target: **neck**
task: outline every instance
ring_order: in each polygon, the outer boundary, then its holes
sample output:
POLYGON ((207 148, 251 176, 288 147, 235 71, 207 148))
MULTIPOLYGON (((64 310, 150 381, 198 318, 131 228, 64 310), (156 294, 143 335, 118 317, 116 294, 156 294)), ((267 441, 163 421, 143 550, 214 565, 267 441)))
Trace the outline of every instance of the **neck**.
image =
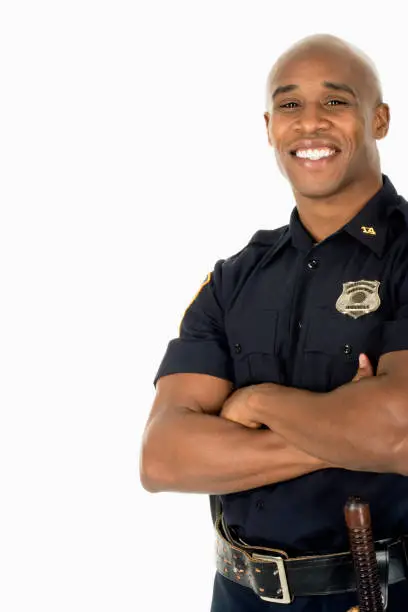
POLYGON ((326 197, 314 198, 302 195, 298 192, 294 191, 295 198, 301 222, 314 239, 319 242, 331 235, 349 222, 383 186, 381 172, 373 176, 369 176, 363 181, 353 182, 338 192, 326 197))

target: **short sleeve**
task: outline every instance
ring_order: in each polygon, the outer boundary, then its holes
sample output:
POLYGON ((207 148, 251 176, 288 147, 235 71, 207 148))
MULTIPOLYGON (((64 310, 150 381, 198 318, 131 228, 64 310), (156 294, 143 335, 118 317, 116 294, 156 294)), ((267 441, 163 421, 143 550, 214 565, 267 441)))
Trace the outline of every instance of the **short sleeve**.
POLYGON ((398 297, 397 307, 393 318, 385 322, 383 326, 382 343, 382 354, 397 351, 408 350, 408 273, 402 275, 397 283, 397 288, 396 293, 398 297))
POLYGON ((224 316, 221 297, 222 267, 223 262, 221 259, 215 266, 213 271, 206 280, 194 300, 187 309, 181 322, 179 337, 170 341, 167 349, 154 380, 155 386, 159 378, 170 374, 181 373, 197 373, 206 374, 232 381, 232 361, 226 337, 224 325, 224 316))

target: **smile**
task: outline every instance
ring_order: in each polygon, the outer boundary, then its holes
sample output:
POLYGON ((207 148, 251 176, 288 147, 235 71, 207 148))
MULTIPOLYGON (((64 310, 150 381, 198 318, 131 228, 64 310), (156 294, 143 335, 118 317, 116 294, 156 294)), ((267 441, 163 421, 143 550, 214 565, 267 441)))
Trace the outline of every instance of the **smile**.
POLYGON ((323 158, 327 158, 336 154, 337 150, 330 148, 321 148, 317 149, 300 149, 295 152, 295 156, 302 159, 307 159, 315 161, 315 160, 319 160, 323 158))
POLYGON ((330 146, 322 146, 314 148, 301 148, 291 151, 290 155, 290 159, 292 159, 296 165, 301 167, 308 171, 321 171, 336 163, 341 153, 340 149, 330 146))

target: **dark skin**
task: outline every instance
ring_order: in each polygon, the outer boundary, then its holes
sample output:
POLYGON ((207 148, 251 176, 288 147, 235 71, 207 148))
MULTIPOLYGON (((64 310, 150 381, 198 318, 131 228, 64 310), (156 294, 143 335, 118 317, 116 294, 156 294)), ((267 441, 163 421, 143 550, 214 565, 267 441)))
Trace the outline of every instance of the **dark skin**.
MULTIPOLYGON (((291 54, 275 68, 270 78, 271 110, 265 114, 269 143, 274 147, 280 168, 291 183, 302 223, 317 242, 323 240, 350 221, 382 186, 380 166, 376 142, 387 134, 389 123, 389 108, 379 100, 379 91, 369 68, 357 57, 336 45, 332 48, 309 44, 291 54), (302 165, 290 154, 297 142, 307 141, 306 148, 321 148, 323 139, 339 149, 329 163, 313 167, 314 161, 302 165)), ((408 474, 408 385, 406 374, 408 363, 408 350, 381 355, 376 376, 363 380, 357 385, 347 384, 329 393, 316 393, 269 384, 259 385, 238 390, 225 403, 220 416, 253 427, 264 424, 306 452, 310 452, 324 460, 349 469, 408 474)))
POLYGON ((290 479, 316 470, 330 467, 328 463, 298 449, 276 433, 266 429, 252 429, 219 417, 219 412, 232 390, 232 384, 222 379, 200 374, 175 374, 162 377, 158 382, 156 396, 144 435, 140 465, 141 480, 144 487, 150 492, 169 491, 204 493, 232 493, 290 479))
MULTIPOLYGON (((202 374, 175 374, 162 377, 158 382, 156 395, 145 431, 140 462, 141 480, 144 487, 151 492, 170 491, 205 493, 233 493, 288 480, 312 472, 337 466, 302 450, 277 433, 268 429, 259 430, 242 417, 243 396, 236 392, 231 395, 232 384, 226 380, 202 374), (223 406, 234 407, 230 402, 236 399, 235 407, 240 406, 239 412, 232 410, 229 418, 218 417, 223 406)), ((359 384, 362 379, 374 375, 366 357, 352 381, 359 384)))
MULTIPOLYGON (((370 363, 364 361, 353 382, 330 394, 320 394, 318 403, 315 394, 273 385, 260 385, 232 392, 232 382, 201 374, 176 374, 163 377, 158 381, 156 395, 145 431, 140 464, 142 485, 150 491, 171 491, 217 493, 231 493, 291 479, 317 470, 340 467, 370 471, 398 471, 403 469, 397 461, 397 451, 405 425, 401 420, 400 395, 393 392, 402 388, 400 373, 408 363, 408 357, 399 353, 381 358, 379 370, 381 376, 373 377, 370 363), (350 404, 347 422, 335 424, 339 432, 351 425, 352 417, 359 409, 368 384, 372 385, 371 393, 378 394, 375 405, 367 416, 372 420, 372 427, 385 427, 392 451, 374 454, 365 447, 357 450, 351 461, 348 455, 353 441, 347 429, 344 436, 333 437, 334 424, 328 418, 330 404, 347 400, 350 404), (321 418, 324 424, 310 435, 310 420, 321 418), (380 407, 388 417, 387 422, 375 420, 380 407), (342 452, 330 454, 335 440, 342 452), (259 423, 264 423, 270 429, 258 429, 259 423), (325 446, 326 436, 332 441, 325 446)), ((275 148, 279 165, 291 182, 302 221, 316 240, 322 240, 350 220, 382 185, 376 141, 387 133, 389 119, 388 106, 378 104, 378 91, 364 65, 356 58, 353 70, 345 71, 344 65, 352 60, 335 45, 332 53, 326 43, 324 49, 311 45, 306 64, 306 48, 301 48, 302 58, 295 51, 284 57, 275 67, 273 86, 296 84, 296 91, 280 92, 277 101, 284 102, 289 95, 300 103, 296 112, 278 111, 265 113, 269 141, 275 148), (339 148, 338 156, 325 171, 313 169, 313 180, 293 164, 288 148, 301 139, 323 138, 332 139, 339 148), (322 82, 349 83, 359 100, 345 110, 331 110, 334 94, 322 82), (361 79, 356 78, 358 68, 361 79)))
POLYGON ((274 148, 279 167, 291 184, 302 223, 317 241, 321 241, 343 226, 357 214, 366 203, 381 187, 382 183, 377 141, 385 137, 388 131, 390 118, 388 105, 380 102, 380 93, 370 69, 357 57, 346 49, 326 43, 323 47, 312 43, 302 45, 285 59, 278 62, 272 73, 269 85, 270 106, 264 116, 270 145, 274 148), (291 153, 298 142, 311 140, 309 148, 314 148, 314 142, 329 141, 339 149, 333 161, 316 171, 316 164, 310 161, 308 169, 301 167, 291 153))
POLYGON ((380 359, 376 376, 368 377, 356 384, 346 384, 329 393, 318 393, 281 386, 270 383, 247 387, 236 391, 225 403, 221 414, 224 418, 245 424, 250 427, 259 427, 263 424, 284 437, 288 441, 307 452, 313 453, 324 461, 352 470, 408 474, 408 386, 406 376, 408 361, 408 351, 384 354, 380 359))

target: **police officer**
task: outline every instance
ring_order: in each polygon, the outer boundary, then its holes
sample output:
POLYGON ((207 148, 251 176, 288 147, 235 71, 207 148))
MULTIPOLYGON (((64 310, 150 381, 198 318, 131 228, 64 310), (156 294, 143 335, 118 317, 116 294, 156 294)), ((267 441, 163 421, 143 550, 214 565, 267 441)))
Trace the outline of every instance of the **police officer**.
POLYGON ((287 227, 257 232, 246 247, 229 259, 218 261, 183 318, 179 338, 171 340, 156 377, 157 393, 145 433, 141 462, 141 478, 146 489, 153 491, 201 492, 219 496, 222 511, 217 521, 217 568, 211 612, 258 612, 272 610, 344 612, 358 603, 343 510, 349 495, 360 495, 370 505, 383 599, 390 612, 408 610, 404 536, 408 530, 408 205, 381 171, 377 144, 388 132, 389 114, 374 67, 365 56, 337 37, 318 35, 300 41, 280 58, 269 74, 265 118, 268 137, 281 170, 292 186, 296 205, 287 227))

